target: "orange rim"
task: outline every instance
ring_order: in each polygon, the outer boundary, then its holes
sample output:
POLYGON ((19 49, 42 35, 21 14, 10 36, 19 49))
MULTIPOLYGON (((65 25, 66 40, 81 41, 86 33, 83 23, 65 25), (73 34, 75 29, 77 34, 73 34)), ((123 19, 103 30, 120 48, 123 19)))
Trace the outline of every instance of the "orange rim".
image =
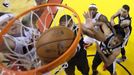
POLYGON ((44 4, 37 6, 36 6, 32 8, 27 10, 14 18, 10 21, 9 22, 3 30, 1 31, 0 36, 0 42, 2 42, 2 35, 5 35, 8 31, 11 26, 12 26, 15 21, 16 20, 23 16, 29 12, 36 9, 43 7, 50 6, 56 6, 63 7, 69 10, 73 13, 74 13, 78 21, 78 25, 79 27, 77 35, 74 41, 67 51, 59 57, 53 61, 45 65, 43 65, 35 69, 30 70, 26 71, 15 71, 7 69, 0 65, 0 69, 2 69, 8 73, 3 74, 5 75, 9 75, 13 74, 18 75, 29 75, 27 74, 32 75, 36 74, 39 75, 42 73, 45 73, 53 69, 59 65, 65 62, 67 58, 68 60, 70 57, 71 56, 75 53, 75 49, 77 46, 77 45, 79 42, 81 34, 81 21, 79 16, 74 9, 71 8, 65 5, 54 3, 46 3, 48 4, 44 4), (11 74, 8 74, 9 73, 11 74))

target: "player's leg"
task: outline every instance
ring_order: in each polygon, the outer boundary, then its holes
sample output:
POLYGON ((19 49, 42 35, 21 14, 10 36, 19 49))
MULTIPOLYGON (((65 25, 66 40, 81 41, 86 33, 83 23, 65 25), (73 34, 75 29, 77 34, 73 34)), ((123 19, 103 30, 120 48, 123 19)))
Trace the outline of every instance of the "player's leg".
POLYGON ((121 49, 122 59, 123 61, 126 60, 126 55, 125 54, 126 52, 124 47, 122 48, 121 49))
POLYGON ((106 68, 110 73, 112 75, 116 75, 115 66, 116 62, 114 61, 111 65, 106 68))
POLYGON ((96 52, 96 54, 93 60, 92 68, 93 74, 91 75, 97 75, 98 73, 97 68, 102 61, 100 57, 98 52, 96 52))
POLYGON ((65 71, 66 75, 75 75, 75 68, 76 56, 75 56, 69 60, 68 62, 68 66, 69 67, 65 68, 65 71))
POLYGON ((78 69, 82 74, 83 75, 89 75, 89 67, 87 58, 87 54, 86 50, 82 49, 81 49, 76 56, 77 56, 77 59, 76 64, 78 69))

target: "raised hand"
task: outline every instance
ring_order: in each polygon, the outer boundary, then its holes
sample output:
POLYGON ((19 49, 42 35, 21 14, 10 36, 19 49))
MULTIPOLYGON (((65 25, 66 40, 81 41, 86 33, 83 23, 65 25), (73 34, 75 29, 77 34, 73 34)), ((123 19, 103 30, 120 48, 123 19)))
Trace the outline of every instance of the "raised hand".
POLYGON ((83 25, 87 28, 93 29, 92 16, 89 12, 84 12, 84 14, 83 15, 86 20, 85 24, 83 25))
POLYGON ((85 19, 89 19, 88 18, 92 19, 92 13, 91 15, 92 11, 91 13, 89 12, 84 12, 83 17, 84 15, 85 19))

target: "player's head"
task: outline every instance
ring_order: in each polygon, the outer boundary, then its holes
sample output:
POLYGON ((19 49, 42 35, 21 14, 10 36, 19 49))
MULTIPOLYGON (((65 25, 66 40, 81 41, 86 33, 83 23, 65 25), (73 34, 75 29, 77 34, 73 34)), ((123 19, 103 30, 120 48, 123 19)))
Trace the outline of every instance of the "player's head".
POLYGON ((121 9, 121 16, 124 17, 128 16, 130 8, 128 5, 123 5, 121 9))
POLYGON ((115 47, 121 44, 122 44, 123 40, 124 42, 125 32, 122 30, 115 29, 116 31, 116 35, 115 33, 114 37, 112 37, 111 41, 108 43, 112 46, 110 47, 115 47))
POLYGON ((110 47, 114 48, 115 47, 119 46, 123 41, 123 37, 119 35, 115 35, 111 40, 109 43, 110 47))
POLYGON ((97 12, 97 8, 96 4, 90 4, 89 7, 89 9, 88 9, 91 15, 92 13, 93 17, 97 12))
POLYGON ((60 18, 59 23, 60 26, 65 26, 69 28, 72 28, 73 24, 73 21, 71 16, 69 15, 64 15, 60 18))
MULTIPOLYGON (((9 35, 15 36, 19 36, 20 34, 21 25, 20 27, 21 22, 19 21, 15 21, 14 24, 13 24, 8 32, 9 35)), ((4 22, 4 23, 0 25, 0 30, 1 30, 6 26, 8 22, 4 22)))
POLYGON ((10 31, 7 33, 14 36, 20 36, 20 32, 22 25, 21 21, 17 20, 13 23, 13 26, 11 26, 10 31))
MULTIPOLYGON (((20 33, 20 29, 21 25, 20 27, 21 22, 18 20, 17 19, 11 27, 9 31, 8 30, 8 34, 13 35, 18 35, 20 33)), ((1 24, 0 25, 0 30, 1 30, 6 27, 6 26, 10 19, 8 21, 4 19, 0 21, 1 22, 3 23, 1 24)), ((0 18, 1 18, 7 14, 3 14, 5 15, 1 15, 0 18)))

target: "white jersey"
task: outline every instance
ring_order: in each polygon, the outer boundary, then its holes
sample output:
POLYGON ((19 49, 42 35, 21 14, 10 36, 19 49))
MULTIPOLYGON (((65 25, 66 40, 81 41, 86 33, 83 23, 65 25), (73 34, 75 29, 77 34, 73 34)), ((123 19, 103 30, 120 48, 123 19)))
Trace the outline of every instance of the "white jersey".
POLYGON ((29 43, 33 43, 33 36, 34 38, 37 34, 39 37, 40 33, 35 29, 27 27, 26 29, 23 29, 23 35, 19 37, 16 37, 9 35, 4 36, 7 37, 12 38, 12 39, 15 43, 15 47, 13 51, 17 52, 15 53, 23 54, 24 52, 23 48, 28 46, 29 45, 31 44, 29 43))
MULTIPOLYGON (((25 68, 28 69, 31 67, 34 68, 32 67, 36 67, 40 65, 40 61, 34 61, 38 59, 38 57, 36 53, 35 42, 36 44, 36 39, 40 36, 40 32, 36 29, 35 29, 32 27, 27 27, 21 24, 22 25, 18 24, 18 25, 22 26, 20 28, 20 35, 18 36, 16 36, 17 34, 14 36, 15 35, 11 35, 7 34, 3 35, 4 42, 7 48, 9 49, 10 53, 2 53, 5 54, 5 59, 6 59, 10 60, 8 64, 12 66, 10 68, 14 67, 15 65, 15 68, 17 64, 17 66, 19 65, 26 64, 30 66, 26 66, 24 65, 25 68), (6 39, 9 39, 13 41, 14 43, 14 48, 11 48, 8 42, 10 42, 6 39), (12 64, 11 61, 12 63, 12 59, 14 60, 13 63, 14 63, 13 66, 12 64)), ((13 18, 13 15, 11 14, 5 14, 1 16, 0 19, 0 24, 2 24, 8 21, 13 18)))
POLYGON ((88 43, 94 43, 96 40, 93 38, 86 36, 84 38, 84 43, 90 44, 88 43))
POLYGON ((3 23, 8 21, 14 17, 14 15, 12 14, 5 14, 1 16, 0 17, 0 25, 3 24, 3 23))
POLYGON ((99 18, 101 15, 102 14, 98 13, 96 15, 92 20, 93 23, 96 23, 99 18))

